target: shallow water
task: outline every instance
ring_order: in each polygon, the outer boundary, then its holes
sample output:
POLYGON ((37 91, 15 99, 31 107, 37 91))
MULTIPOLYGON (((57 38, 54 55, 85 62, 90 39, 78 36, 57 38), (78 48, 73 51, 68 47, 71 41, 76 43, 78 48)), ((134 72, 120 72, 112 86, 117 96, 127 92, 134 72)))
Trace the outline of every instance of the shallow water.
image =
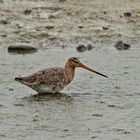
POLYGON ((107 47, 105 46, 100 49, 78 53, 74 47, 70 47, 63 49, 59 47, 48 48, 32 54, 22 55, 8 54, 7 48, 1 46, 0 49, 0 120, 0 139, 15 139, 19 140, 32 139, 36 140, 41 139, 57 139, 72 140, 70 139, 83 140, 93 139, 104 140, 122 140, 126 139, 129 140, 140 139, 140 112, 139 108, 140 104, 140 75, 139 71, 140 67, 139 63, 140 61, 140 52, 137 46, 133 46, 129 50, 121 51, 116 50, 113 46, 107 47), (27 75, 47 67, 59 66, 63 66, 65 62, 70 56, 78 56, 83 63, 109 76, 108 79, 78 68, 76 72, 75 78, 72 83, 63 90, 62 94, 50 95, 37 95, 37 93, 31 89, 13 80, 15 76, 23 75, 27 75))

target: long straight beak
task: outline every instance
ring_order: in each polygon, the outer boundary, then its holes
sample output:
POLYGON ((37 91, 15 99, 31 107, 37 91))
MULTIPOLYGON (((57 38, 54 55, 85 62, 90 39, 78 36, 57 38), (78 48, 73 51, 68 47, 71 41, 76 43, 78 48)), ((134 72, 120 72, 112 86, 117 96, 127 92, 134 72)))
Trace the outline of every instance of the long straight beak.
POLYGON ((81 67, 85 69, 95 73, 102 76, 107 78, 109 76, 107 76, 96 71, 88 67, 81 63, 80 62, 80 67, 81 67))

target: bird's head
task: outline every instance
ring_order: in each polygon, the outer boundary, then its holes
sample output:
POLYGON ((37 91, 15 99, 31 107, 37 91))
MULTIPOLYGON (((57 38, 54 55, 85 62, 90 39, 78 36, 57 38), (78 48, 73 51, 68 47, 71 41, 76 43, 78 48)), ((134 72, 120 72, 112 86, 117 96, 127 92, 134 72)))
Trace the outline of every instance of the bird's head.
POLYGON ((102 76, 107 77, 107 76, 96 71, 92 69, 81 63, 79 59, 76 57, 73 57, 69 58, 67 62, 69 66, 73 68, 74 70, 76 67, 80 67, 92 72, 93 72, 102 76))
POLYGON ((77 57, 72 57, 68 59, 68 62, 70 66, 74 68, 79 67, 80 67, 81 62, 80 61, 77 57))

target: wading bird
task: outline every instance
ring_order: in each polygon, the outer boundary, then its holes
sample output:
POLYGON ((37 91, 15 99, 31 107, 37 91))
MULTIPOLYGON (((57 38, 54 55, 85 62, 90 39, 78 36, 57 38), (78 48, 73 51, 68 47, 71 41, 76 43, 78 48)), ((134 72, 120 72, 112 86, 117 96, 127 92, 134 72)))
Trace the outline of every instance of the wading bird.
POLYGON ((80 62, 78 58, 74 57, 72 57, 67 60, 67 61, 64 68, 57 67, 45 69, 46 70, 38 71, 38 72, 26 77, 16 77, 15 80, 22 83, 23 84, 35 90, 40 93, 57 93, 63 89, 63 88, 69 84, 70 84, 74 77, 75 73, 75 68, 80 67, 102 76, 107 77, 107 76, 100 73, 86 66, 80 62))

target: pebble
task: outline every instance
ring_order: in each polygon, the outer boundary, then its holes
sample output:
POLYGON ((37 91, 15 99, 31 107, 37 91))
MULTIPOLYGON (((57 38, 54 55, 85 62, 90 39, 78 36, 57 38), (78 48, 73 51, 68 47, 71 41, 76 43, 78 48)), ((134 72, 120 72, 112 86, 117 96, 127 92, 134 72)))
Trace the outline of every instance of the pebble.
POLYGON ((77 27, 81 29, 85 27, 83 25, 79 25, 79 26, 77 27))
POLYGON ((35 114, 33 120, 34 121, 39 121, 39 119, 38 114, 35 114))
POLYGON ((9 88, 9 91, 14 91, 14 89, 13 88, 9 88))
POLYGON ((24 12, 25 15, 27 15, 31 14, 32 10, 26 9, 24 12))
POLYGON ((102 27, 103 30, 108 30, 110 28, 103 26, 105 27, 102 27))
POLYGON ((70 130, 67 129, 62 130, 65 131, 65 132, 70 130))
POLYGON ((124 134, 130 134, 132 132, 126 131, 124 131, 124 134))
POLYGON ((93 136, 91 137, 92 139, 97 138, 97 136, 93 136))
POLYGON ((6 37, 8 36, 5 34, 1 34, 1 36, 5 38, 6 37))
POLYGON ((89 50, 89 51, 93 49, 94 48, 95 48, 92 44, 88 44, 87 46, 87 50, 89 50))
POLYGON ((65 2, 67 0, 59 0, 59 2, 65 2))
POLYGON ((101 114, 92 114, 92 116, 99 117, 103 117, 103 115, 101 114))
POLYGON ((115 44, 115 48, 118 50, 126 50, 130 48, 132 46, 129 44, 127 44, 121 41, 119 41, 115 44))
POLYGON ((1 19, 0 21, 0 25, 1 24, 5 25, 8 24, 8 21, 3 19, 1 19))
POLYGON ((116 107, 116 106, 112 104, 113 105, 108 105, 108 107, 114 107, 112 108, 116 107))
POLYGON ((88 44, 87 46, 83 44, 81 44, 77 46, 76 49, 78 52, 84 52, 88 50, 89 51, 93 49, 94 48, 95 48, 92 44, 88 44))
POLYGON ((37 51, 38 49, 32 46, 24 44, 18 44, 20 45, 15 44, 17 45, 12 45, 8 46, 8 52, 11 53, 32 53, 37 51))
POLYGON ((79 45, 78 45, 76 49, 77 49, 78 52, 83 52, 87 50, 87 47, 85 45, 81 44, 79 45))
POLYGON ((52 25, 46 25, 45 28, 49 29, 53 29, 55 27, 52 25))
POLYGON ((13 105, 18 106, 24 106, 24 104, 20 103, 16 103, 13 105))
POLYGON ((125 12, 124 15, 126 17, 131 17, 132 15, 132 13, 130 12, 125 12))
POLYGON ((41 37, 49 37, 49 34, 48 33, 43 31, 43 32, 40 33, 41 37))

